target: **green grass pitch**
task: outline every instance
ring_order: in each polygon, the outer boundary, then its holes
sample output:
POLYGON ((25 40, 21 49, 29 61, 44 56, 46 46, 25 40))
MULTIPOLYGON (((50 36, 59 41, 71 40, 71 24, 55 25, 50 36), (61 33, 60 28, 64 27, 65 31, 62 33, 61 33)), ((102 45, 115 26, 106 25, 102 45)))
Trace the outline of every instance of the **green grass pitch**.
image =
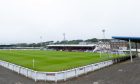
POLYGON ((102 61, 108 60, 114 58, 114 57, 118 57, 118 55, 112 55, 112 57, 108 57, 110 56, 107 54, 102 54, 102 56, 100 59, 100 53, 83 52, 75 52, 53 51, 49 51, 33 50, 0 50, 0 60, 2 60, 16 64, 28 68, 38 71, 53 72, 57 71, 61 71, 74 68, 81 66, 87 65, 89 64, 96 63, 102 61), (34 69, 33 66, 33 59, 35 60, 34 63, 34 69))

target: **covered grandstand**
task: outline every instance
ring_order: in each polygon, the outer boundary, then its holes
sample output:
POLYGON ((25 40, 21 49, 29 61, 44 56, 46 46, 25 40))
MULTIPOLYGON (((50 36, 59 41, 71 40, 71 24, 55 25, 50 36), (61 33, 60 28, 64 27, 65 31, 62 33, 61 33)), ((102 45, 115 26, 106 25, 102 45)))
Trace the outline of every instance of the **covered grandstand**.
POLYGON ((136 56, 138 56, 138 43, 140 43, 140 37, 136 37, 122 36, 112 36, 113 40, 114 39, 124 40, 129 42, 129 48, 131 61, 132 63, 133 61, 132 57, 133 59, 132 54, 132 42, 136 43, 135 44, 136 50, 136 56))
POLYGON ((21 50, 26 49, 40 49, 40 47, 19 47, 16 45, 0 45, 0 49, 2 50, 9 49, 16 49, 20 50, 21 48, 21 50))
POLYGON ((56 50, 67 51, 93 51, 95 49, 96 45, 95 44, 87 45, 70 45, 63 44, 59 45, 48 45, 47 48, 50 49, 56 50))
POLYGON ((0 49, 10 49, 16 47, 16 45, 0 45, 0 49))

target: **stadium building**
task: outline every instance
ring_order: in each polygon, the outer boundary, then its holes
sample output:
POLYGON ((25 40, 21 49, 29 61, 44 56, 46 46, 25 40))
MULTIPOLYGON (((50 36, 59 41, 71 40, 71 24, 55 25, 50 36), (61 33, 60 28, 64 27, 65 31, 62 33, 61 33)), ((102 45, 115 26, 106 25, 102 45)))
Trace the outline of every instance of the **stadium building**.
POLYGON ((123 40, 113 39, 110 40, 110 45, 111 49, 121 49, 119 50, 125 49, 126 50, 128 46, 128 42, 123 40))

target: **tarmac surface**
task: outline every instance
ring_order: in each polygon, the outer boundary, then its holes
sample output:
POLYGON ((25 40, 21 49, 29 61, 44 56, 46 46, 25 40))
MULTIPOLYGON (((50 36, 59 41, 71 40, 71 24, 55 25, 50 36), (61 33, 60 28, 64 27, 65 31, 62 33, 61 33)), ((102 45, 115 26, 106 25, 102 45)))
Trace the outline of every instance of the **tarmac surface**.
POLYGON ((79 77, 68 80, 65 82, 60 82, 56 83, 52 82, 43 82, 45 81, 39 82, 35 82, 31 79, 24 77, 26 76, 19 75, 19 74, 9 70, 0 66, 0 84, 140 84, 140 58, 135 58, 133 62, 131 64, 130 60, 120 63, 104 68, 97 71, 91 72, 87 74, 83 75, 79 77))

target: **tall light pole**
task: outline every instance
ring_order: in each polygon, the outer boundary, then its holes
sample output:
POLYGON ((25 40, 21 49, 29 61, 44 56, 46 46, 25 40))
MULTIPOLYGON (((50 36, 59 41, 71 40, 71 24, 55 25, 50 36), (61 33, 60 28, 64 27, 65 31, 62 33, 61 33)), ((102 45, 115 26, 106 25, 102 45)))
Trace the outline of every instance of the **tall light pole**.
POLYGON ((42 40, 42 36, 40 36, 40 40, 42 41, 39 42, 42 42, 41 45, 42 48, 43 41, 42 40))
POLYGON ((63 33, 63 39, 65 45, 66 43, 66 35, 67 34, 63 33))
POLYGON ((102 30, 103 35, 103 39, 102 48, 100 52, 100 59, 102 56, 102 52, 104 51, 105 39, 105 29, 102 30))
POLYGON ((103 34, 103 40, 105 43, 105 29, 102 30, 103 34))
POLYGON ((67 34, 63 33, 63 38, 64 46, 64 50, 66 50, 65 46, 66 42, 66 36, 65 38, 66 35, 67 34))
POLYGON ((66 40, 65 35, 67 34, 63 33, 63 41, 65 41, 66 40))
POLYGON ((105 46, 105 29, 102 30, 103 34, 103 46, 105 46))

